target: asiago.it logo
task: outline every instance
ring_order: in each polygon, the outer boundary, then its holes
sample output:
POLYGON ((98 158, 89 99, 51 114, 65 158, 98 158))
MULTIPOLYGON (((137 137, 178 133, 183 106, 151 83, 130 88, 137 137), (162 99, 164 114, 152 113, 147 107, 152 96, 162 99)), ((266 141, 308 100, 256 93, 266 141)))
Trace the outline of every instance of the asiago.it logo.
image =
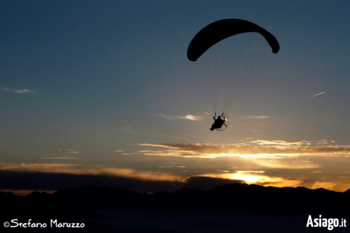
POLYGON ((337 227, 339 227, 343 228, 347 227, 347 220, 344 218, 338 219, 340 218, 322 218, 322 215, 318 215, 320 216, 316 218, 312 218, 312 217, 310 214, 307 221, 306 227, 316 227, 321 228, 319 227, 326 228, 331 231, 332 230, 337 227))

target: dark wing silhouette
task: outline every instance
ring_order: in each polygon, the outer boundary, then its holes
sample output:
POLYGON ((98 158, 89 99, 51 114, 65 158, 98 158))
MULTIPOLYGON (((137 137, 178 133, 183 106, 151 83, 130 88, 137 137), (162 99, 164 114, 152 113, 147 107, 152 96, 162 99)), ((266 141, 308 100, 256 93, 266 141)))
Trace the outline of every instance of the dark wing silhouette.
POLYGON ((254 32, 260 33, 266 40, 269 44, 271 48, 273 53, 277 53, 280 47, 278 42, 276 38, 270 33, 261 27, 251 22, 243 20, 237 19, 223 19, 210 24, 205 27, 195 35, 190 44, 187 51, 187 56, 190 61, 195 61, 204 53, 211 47, 222 40, 228 37, 243 33, 254 32))

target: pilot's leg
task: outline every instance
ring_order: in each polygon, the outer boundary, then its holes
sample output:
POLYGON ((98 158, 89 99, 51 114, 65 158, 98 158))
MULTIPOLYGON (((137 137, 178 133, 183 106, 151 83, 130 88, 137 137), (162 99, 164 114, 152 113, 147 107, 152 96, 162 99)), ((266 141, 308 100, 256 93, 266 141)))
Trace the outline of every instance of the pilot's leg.
POLYGON ((209 129, 212 131, 214 130, 214 124, 211 125, 213 126, 209 129))

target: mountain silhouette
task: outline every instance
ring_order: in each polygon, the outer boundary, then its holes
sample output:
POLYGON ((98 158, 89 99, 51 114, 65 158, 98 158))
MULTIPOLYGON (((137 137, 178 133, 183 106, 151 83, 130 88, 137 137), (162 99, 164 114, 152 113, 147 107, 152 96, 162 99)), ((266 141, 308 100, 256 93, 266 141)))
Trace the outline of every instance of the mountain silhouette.
MULTIPOLYGON (((89 186, 73 189, 64 189, 51 194, 39 192, 34 192, 25 197, 17 196, 11 193, 0 192, 0 197, 2 201, 2 207, 0 213, 1 220, 15 219, 33 219, 45 221, 49 218, 57 218, 61 221, 81 221, 88 222, 91 229, 100 229, 106 226, 106 221, 110 221, 109 214, 116 210, 116 214, 127 213, 150 213, 157 214, 162 213, 180 215, 203 216, 208 214, 218 216, 224 215, 233 216, 303 216, 305 226, 307 216, 313 214, 340 218, 349 215, 350 203, 350 189, 343 193, 321 189, 311 190, 303 187, 291 188, 287 187, 281 188, 235 183, 216 187, 212 189, 206 190, 195 188, 186 188, 173 192, 158 192, 151 194, 110 187, 89 186)), ((190 227, 201 227, 208 224, 216 229, 219 225, 223 227, 223 223, 198 220, 190 222, 190 227)), ((139 229, 135 232, 167 232, 154 228, 138 228, 133 226, 132 230, 139 229)), ((124 228, 108 224, 107 228, 123 232, 124 228)), ((125 232, 134 232, 130 230, 125 232)))

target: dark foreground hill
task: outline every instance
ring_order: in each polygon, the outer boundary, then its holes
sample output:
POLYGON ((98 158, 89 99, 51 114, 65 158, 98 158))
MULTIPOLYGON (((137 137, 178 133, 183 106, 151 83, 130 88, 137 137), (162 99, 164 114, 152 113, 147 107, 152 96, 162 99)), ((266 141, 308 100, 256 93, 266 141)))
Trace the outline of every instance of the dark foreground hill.
MULTIPOLYGON (((264 187, 256 185, 238 184, 229 184, 205 191, 200 189, 190 189, 186 188, 172 193, 166 192, 160 192, 152 194, 142 193, 116 188, 92 186, 88 186, 76 189, 65 189, 52 194, 35 192, 25 197, 21 197, 8 193, 0 193, 1 205, 1 210, 0 214, 1 220, 18 219, 32 219, 46 222, 50 219, 57 219, 69 222, 88 222, 91 229, 99 229, 104 228, 117 230, 116 232, 155 232, 161 232, 165 229, 172 232, 173 228, 154 228, 162 223, 157 223, 158 218, 160 222, 163 216, 171 216, 162 222, 170 221, 167 225, 174 223, 172 219, 187 218, 183 221, 193 218, 188 224, 194 228, 190 232, 195 232, 198 227, 207 226, 207 230, 213 228, 215 233, 221 231, 217 229, 232 229, 238 225, 234 224, 230 225, 231 220, 220 221, 228 217, 237 220, 242 218, 246 220, 256 216, 261 216, 251 222, 258 221, 267 217, 275 220, 281 218, 280 222, 295 216, 302 216, 303 221, 298 222, 305 228, 308 215, 335 217, 343 218, 349 215, 350 205, 350 191, 342 193, 321 189, 312 190, 304 188, 286 188, 264 187), (142 224, 142 219, 150 218, 148 222, 142 224), (122 225, 117 222, 124 218, 122 225), (207 216, 206 220, 201 221, 203 216, 207 216), (213 221, 211 219, 218 219, 220 223, 213 221), (124 222, 130 220, 130 225, 124 222), (151 221, 155 222, 152 226, 151 221)), ((202 230, 196 232, 207 232, 202 230)))

